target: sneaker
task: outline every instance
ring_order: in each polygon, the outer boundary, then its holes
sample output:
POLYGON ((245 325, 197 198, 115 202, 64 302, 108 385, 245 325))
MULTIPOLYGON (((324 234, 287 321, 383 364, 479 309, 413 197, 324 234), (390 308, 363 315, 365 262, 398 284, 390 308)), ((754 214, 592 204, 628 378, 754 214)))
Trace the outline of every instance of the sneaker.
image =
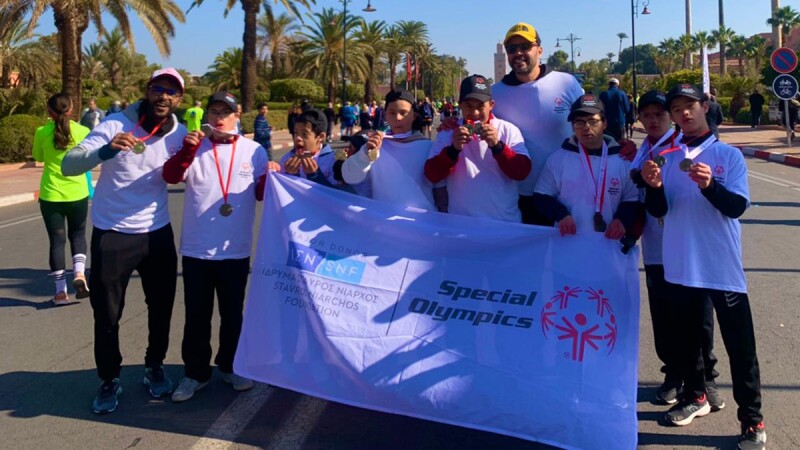
POLYGON ((764 450, 767 437, 763 422, 755 426, 747 427, 742 426, 742 434, 739 438, 737 449, 740 450, 764 450))
POLYGON ((171 393, 174 387, 172 382, 166 375, 162 365, 155 368, 145 368, 145 372, 143 380, 143 384, 149 388, 148 390, 151 396, 158 399, 163 397, 171 393))
POLYGON ((54 297, 52 300, 55 306, 62 306, 67 305, 71 303, 69 298, 66 292, 58 292, 54 297))
POLYGON ((201 382, 187 377, 184 377, 179 383, 179 384, 172 394, 172 401, 177 402, 182 402, 188 400, 193 397, 194 393, 207 385, 208 381, 201 382))
POLYGON ((92 405, 93 412, 97 414, 107 414, 112 412, 118 407, 118 397, 122 394, 122 389, 118 379, 112 379, 114 380, 104 382, 100 387, 92 405))
POLYGON ((222 372, 222 378, 225 383, 231 384, 234 390, 239 391, 245 391, 254 388, 254 382, 247 378, 238 375, 234 373, 226 373, 222 372))
POLYGON ((680 383, 665 382, 656 390, 655 397, 655 401, 660 404, 672 405, 678 402, 678 396, 681 394, 682 390, 680 383))
POLYGON ((679 402, 668 411, 666 415, 666 420, 675 425, 680 426, 689 425, 695 417, 701 417, 709 414, 711 410, 710 406, 705 395, 697 399, 687 400, 682 400, 679 402))
POLYGON ((90 294, 87 281, 83 273, 79 272, 75 274, 73 282, 73 286, 76 291, 76 299, 82 299, 86 298, 90 296, 90 294))
POLYGON ((706 394, 708 402, 710 406, 710 412, 716 412, 722 410, 725 406, 725 402, 723 397, 719 392, 718 388, 715 382, 711 381, 712 382, 707 382, 706 390, 706 394))

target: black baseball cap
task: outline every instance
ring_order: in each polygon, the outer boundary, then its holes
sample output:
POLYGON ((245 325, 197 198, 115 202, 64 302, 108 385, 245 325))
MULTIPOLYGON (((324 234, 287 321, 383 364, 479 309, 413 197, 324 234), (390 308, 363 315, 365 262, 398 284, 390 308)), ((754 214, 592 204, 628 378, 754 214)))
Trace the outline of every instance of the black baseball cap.
POLYGON ((386 105, 398 100, 403 100, 415 105, 415 100, 414 95, 410 92, 402 88, 398 88, 391 91, 387 94, 385 99, 386 105))
POLYGON ((212 104, 217 102, 221 102, 225 104, 234 112, 238 112, 238 101, 235 96, 228 92, 224 91, 220 91, 212 95, 209 99, 207 105, 207 109, 212 104))
POLYGON ((311 108, 299 114, 301 115, 296 119, 295 123, 310 123, 315 134, 319 134, 327 131, 327 119, 323 112, 315 108, 311 108))
POLYGON ((604 107, 601 101, 594 94, 586 94, 578 98, 572 105, 568 117, 568 121, 572 121, 575 115, 580 114, 586 114, 590 115, 599 114, 604 117, 604 107))
POLYGON ((647 92, 641 96, 638 102, 638 109, 640 110, 648 106, 653 105, 658 105, 666 109, 667 107, 666 94, 658 90, 653 89, 647 92))
POLYGON ((491 94, 491 90, 485 77, 481 75, 474 74, 466 78, 462 81, 460 86, 459 103, 467 99, 475 99, 484 102, 490 101, 492 99, 491 94))
POLYGON ((703 100, 703 93, 701 89, 692 84, 685 83, 683 84, 679 84, 670 89, 666 96, 666 107, 669 108, 672 101, 681 96, 690 98, 694 100, 701 101, 703 100))
POLYGON ((367 135, 363 133, 359 133, 354 135, 350 137, 349 141, 353 146, 356 150, 356 151, 360 149, 363 145, 367 143, 368 139, 367 135))

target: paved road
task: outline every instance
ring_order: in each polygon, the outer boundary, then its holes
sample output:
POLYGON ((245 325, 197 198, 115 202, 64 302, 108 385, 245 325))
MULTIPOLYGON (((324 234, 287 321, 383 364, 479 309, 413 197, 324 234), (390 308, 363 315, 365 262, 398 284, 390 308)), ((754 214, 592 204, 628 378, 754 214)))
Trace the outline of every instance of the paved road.
MULTIPOLYGON (((46 235, 35 203, 0 208, 0 439, 0 448, 92 448, 113 449, 190 448, 203 449, 240 448, 317 449, 434 448, 547 448, 507 437, 340 405, 262 385, 245 394, 236 394, 214 374, 214 382, 185 404, 151 400, 141 385, 142 363, 146 339, 146 311, 139 282, 132 280, 120 333, 125 359, 122 380, 125 389, 119 410, 108 416, 95 416, 88 409, 98 384, 92 354, 91 310, 88 302, 60 308, 48 307, 53 282, 48 279, 46 235)), ((753 205, 744 216, 744 257, 753 305, 764 389, 764 407, 771 449, 800 448, 800 379, 798 289, 800 285, 800 170, 758 160, 748 160, 753 205)), ((660 381, 659 366, 654 355, 647 307, 641 313, 639 429, 640 447, 649 449, 684 448, 735 448, 736 417, 726 355, 720 343, 720 384, 729 406, 684 428, 665 427, 657 422, 665 408, 648 403, 660 381)), ((179 282, 167 371, 175 380, 181 375, 180 342, 183 327, 182 286, 179 282)), ((174 226, 179 230, 182 204, 182 190, 175 187, 169 197, 174 226)))

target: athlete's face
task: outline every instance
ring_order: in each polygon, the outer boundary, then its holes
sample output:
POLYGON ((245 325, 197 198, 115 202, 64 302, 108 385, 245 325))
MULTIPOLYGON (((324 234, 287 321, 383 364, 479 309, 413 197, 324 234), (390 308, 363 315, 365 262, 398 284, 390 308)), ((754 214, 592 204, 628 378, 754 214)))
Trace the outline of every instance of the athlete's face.
POLYGON ((147 94, 147 99, 151 105, 153 115, 158 118, 164 118, 173 113, 180 104, 182 97, 182 93, 181 88, 177 81, 171 77, 163 76, 152 81, 148 87, 147 94))
POLYGON ((542 48, 534 42, 530 42, 524 38, 519 36, 513 36, 505 45, 508 62, 515 75, 524 77, 530 75, 535 68, 539 66, 542 53, 542 48))
POLYGON ((488 121, 494 104, 494 101, 483 102, 476 99, 471 98, 463 100, 460 105, 462 111, 463 119, 484 123, 488 121))
POLYGON ((297 154, 315 154, 321 150, 323 142, 325 141, 325 133, 315 134, 312 124, 305 122, 299 122, 295 124, 294 143, 295 149, 297 154))
POLYGON ((415 115, 411 103, 404 100, 397 100, 388 104, 386 108, 386 119, 391 128, 392 134, 399 134, 411 131, 415 115))
POLYGON ((585 114, 576 116, 572 122, 573 130, 578 140, 584 148, 595 149, 602 147, 603 143, 603 133, 607 126, 605 119, 599 114, 590 115, 585 114))
MULTIPOLYGON (((223 102, 215 102, 210 104, 206 113, 207 121, 208 123, 218 130, 229 131, 235 130, 236 123, 238 119, 239 115, 223 102)), ((221 133, 216 137, 224 137, 225 135, 221 133)))
POLYGON ((688 136, 697 136, 709 131, 705 115, 708 110, 708 105, 697 100, 685 96, 681 96, 674 99, 670 105, 670 113, 673 121, 680 126, 684 134, 688 136))
POLYGON ((652 104, 642 108, 639 112, 639 118, 643 125, 648 136, 654 139, 660 139, 671 127, 671 121, 669 113, 663 106, 656 104, 652 104))

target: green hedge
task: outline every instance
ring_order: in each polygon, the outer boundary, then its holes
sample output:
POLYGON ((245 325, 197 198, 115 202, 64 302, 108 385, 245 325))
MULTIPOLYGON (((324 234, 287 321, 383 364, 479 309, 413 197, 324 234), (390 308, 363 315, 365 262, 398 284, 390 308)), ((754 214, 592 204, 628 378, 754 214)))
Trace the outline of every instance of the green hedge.
MULTIPOLYGON (((285 130, 287 126, 288 111, 284 110, 270 109, 267 116, 273 132, 280 130, 285 130)), ((255 110, 242 114, 241 121, 242 127, 245 134, 253 133, 253 127, 255 118, 258 113, 255 110)))
POLYGON ((724 117, 727 119, 731 118, 730 109, 731 104, 732 100, 732 97, 722 97, 718 96, 717 101, 720 105, 721 106, 724 117))
POLYGON ((16 114, 0 119, 0 163, 5 163, 24 162, 31 155, 34 136, 36 129, 46 123, 47 119, 43 117, 20 114, 16 114))
MULTIPOLYGON (((750 107, 742 107, 739 111, 736 117, 735 122, 736 124, 751 125, 751 112, 750 107)), ((762 110, 761 123, 764 124, 769 123, 769 109, 768 105, 763 105, 762 110)))

